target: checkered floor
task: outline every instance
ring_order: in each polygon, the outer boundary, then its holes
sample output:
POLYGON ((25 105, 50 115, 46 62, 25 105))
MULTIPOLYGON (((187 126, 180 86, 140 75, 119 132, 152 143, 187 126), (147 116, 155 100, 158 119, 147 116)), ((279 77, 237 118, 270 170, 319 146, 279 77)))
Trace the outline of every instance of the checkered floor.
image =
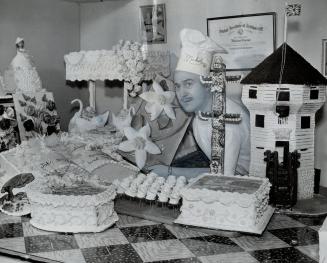
POLYGON ((28 217, 17 218, 0 214, 0 247, 65 262, 74 262, 78 263, 89 262, 99 263, 106 262, 126 262, 130 263, 145 262, 168 262, 172 263, 203 262, 251 263, 256 262, 301 262, 305 263, 318 262, 318 231, 323 222, 324 218, 299 218, 280 215, 274 215, 267 229, 262 236, 245 235, 235 238, 230 238, 205 234, 176 225, 165 225, 128 216, 120 215, 120 219, 114 227, 97 234, 63 234, 38 230, 30 225, 28 217))

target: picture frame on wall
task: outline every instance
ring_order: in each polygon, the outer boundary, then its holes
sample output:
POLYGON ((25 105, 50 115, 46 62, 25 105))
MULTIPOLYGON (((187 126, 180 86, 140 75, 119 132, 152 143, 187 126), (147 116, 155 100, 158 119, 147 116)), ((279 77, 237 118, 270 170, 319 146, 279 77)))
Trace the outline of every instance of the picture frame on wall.
POLYGON ((17 146, 20 142, 20 137, 17 120, 15 107, 12 96, 0 96, 0 152, 6 151, 11 149, 17 146))
POLYGON ((276 12, 271 12, 269 13, 262 13, 241 15, 209 18, 207 20, 207 32, 208 36, 220 45, 227 50, 228 54, 221 54, 221 56, 224 60, 227 71, 247 71, 253 69, 276 49, 276 12))
POLYGON ((166 16, 166 11, 165 4, 156 4, 152 5, 148 5, 140 6, 140 22, 141 38, 144 43, 151 44, 163 44, 167 42, 166 16))
POLYGON ((322 39, 322 73, 326 78, 327 76, 327 39, 322 39))

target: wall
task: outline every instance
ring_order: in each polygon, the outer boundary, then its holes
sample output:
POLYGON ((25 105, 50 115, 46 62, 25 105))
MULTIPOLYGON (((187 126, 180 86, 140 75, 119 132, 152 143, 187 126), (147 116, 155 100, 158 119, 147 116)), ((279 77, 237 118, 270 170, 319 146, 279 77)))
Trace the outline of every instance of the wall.
MULTIPOLYGON (((283 38, 284 0, 174 0, 124 0, 117 2, 107 2, 92 4, 81 4, 81 49, 109 49, 121 39, 139 40, 139 6, 142 5, 162 2, 166 4, 168 40, 166 47, 178 56, 180 44, 179 41, 179 33, 181 29, 185 27, 197 29, 206 34, 206 18, 213 17, 237 15, 268 12, 277 12, 277 47, 283 42, 283 38)), ((295 2, 302 4, 302 13, 300 17, 292 17, 289 19, 288 42, 291 46, 301 54, 315 67, 321 71, 322 55, 322 45, 321 40, 327 37, 327 16, 325 15, 327 8, 327 0, 299 0, 295 2)), ((103 111, 108 108, 114 111, 118 111, 122 104, 120 99, 122 91, 118 89, 111 90, 102 87, 100 82, 98 91, 97 100, 99 111, 103 111)), ((226 91, 232 95, 240 96, 240 86, 236 86, 226 91)), ((321 142, 325 135, 323 132, 319 132, 316 140, 317 150, 321 147, 321 142)), ((317 167, 324 162, 322 155, 317 154, 316 159, 318 162, 317 167)), ((323 173, 323 184, 327 187, 327 167, 323 173)))
MULTIPOLYGON (((277 12, 277 46, 281 45, 283 38, 284 0, 281 0, 206 0, 123 0, 109 2, 81 4, 81 49, 109 49, 121 39, 139 40, 139 6, 154 3, 166 3, 168 40, 165 46, 178 56, 180 44, 179 41, 179 33, 181 29, 185 27, 197 29, 206 34, 206 18, 213 17, 236 15, 267 12, 277 12)), ((321 66, 321 39, 327 36, 327 18, 324 13, 327 9, 327 0, 301 0, 297 3, 302 3, 302 15, 299 17, 291 17, 289 20, 288 43, 305 57, 314 66, 320 70, 321 66)), ((99 110, 104 111, 106 106, 117 112, 116 106, 120 105, 118 99, 120 92, 116 90, 114 97, 110 96, 111 92, 105 92, 100 87, 98 97, 97 95, 99 110)), ((240 88, 236 89, 236 93, 240 96, 240 88)), ((235 93, 235 89, 227 92, 235 93)))
POLYGON ((69 52, 79 50, 80 46, 79 13, 79 8, 78 4, 59 1, 47 0, 0 0, 0 70, 2 73, 10 63, 16 52, 15 45, 15 40, 18 35, 25 38, 26 48, 34 58, 35 63, 43 83, 43 87, 53 92, 62 120, 62 126, 65 130, 71 115, 71 107, 70 102, 73 98, 80 97, 81 90, 74 88, 66 87, 65 76, 65 69, 63 56, 69 52))

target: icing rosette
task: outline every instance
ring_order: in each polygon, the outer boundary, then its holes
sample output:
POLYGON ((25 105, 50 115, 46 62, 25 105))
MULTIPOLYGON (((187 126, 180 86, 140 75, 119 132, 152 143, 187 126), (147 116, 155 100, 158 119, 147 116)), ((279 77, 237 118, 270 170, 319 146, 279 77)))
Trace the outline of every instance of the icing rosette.
POLYGON ((159 175, 153 172, 151 172, 147 175, 147 179, 151 179, 149 178, 153 179, 153 182, 158 176, 159 175))
POLYGON ((185 186, 187 181, 186 182, 186 178, 183 176, 179 176, 181 177, 178 177, 176 181, 176 185, 180 185, 185 186))
POLYGON ((142 184, 145 179, 146 179, 146 175, 142 173, 139 173, 136 178, 135 180, 137 185, 138 185, 142 184))
POLYGON ((167 202, 171 192, 171 185, 167 183, 163 185, 159 194, 158 195, 158 200, 161 202, 167 202))
POLYGON ((138 189, 138 183, 134 181, 133 181, 130 186, 125 192, 125 194, 131 197, 135 197, 137 193, 138 189))
POLYGON ((121 194, 125 193, 130 186, 132 181, 134 178, 134 176, 130 176, 128 177, 123 179, 123 180, 119 186, 117 190, 118 195, 119 194, 121 194))
POLYGON ((151 185, 152 184, 150 184, 146 182, 145 182, 138 188, 137 197, 140 198, 145 198, 146 195, 148 190, 151 185))
POLYGON ((157 188, 150 188, 148 192, 147 191, 146 199, 150 201, 151 201, 155 200, 157 193, 159 189, 157 188))
POLYGON ((142 183, 149 186, 151 186, 155 180, 155 178, 148 178, 142 183))
POLYGON ((170 185, 170 186, 174 186, 176 183, 176 176, 171 175, 169 176, 168 177, 166 181, 166 183, 170 185))
POLYGON ((155 183, 161 185, 165 183, 165 178, 161 177, 157 177, 157 180, 156 178, 155 183))
POLYGON ((161 187, 161 186, 164 182, 164 178, 160 177, 158 177, 151 186, 148 191, 146 197, 147 200, 155 200, 156 197, 158 192, 161 187))
POLYGON ((178 204, 180 199, 181 199, 181 188, 177 187, 175 187, 172 192, 169 199, 169 204, 176 205, 178 204))

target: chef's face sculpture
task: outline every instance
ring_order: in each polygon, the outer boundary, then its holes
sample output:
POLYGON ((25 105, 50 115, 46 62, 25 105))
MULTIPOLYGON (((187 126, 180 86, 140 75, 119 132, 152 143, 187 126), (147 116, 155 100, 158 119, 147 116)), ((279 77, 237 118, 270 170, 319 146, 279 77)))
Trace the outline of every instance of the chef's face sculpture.
POLYGON ((211 97, 210 90, 204 87, 200 80, 200 76, 196 74, 182 71, 176 71, 174 77, 176 93, 178 99, 180 104, 184 110, 184 111, 189 112, 194 112, 203 111, 206 109, 211 97))

